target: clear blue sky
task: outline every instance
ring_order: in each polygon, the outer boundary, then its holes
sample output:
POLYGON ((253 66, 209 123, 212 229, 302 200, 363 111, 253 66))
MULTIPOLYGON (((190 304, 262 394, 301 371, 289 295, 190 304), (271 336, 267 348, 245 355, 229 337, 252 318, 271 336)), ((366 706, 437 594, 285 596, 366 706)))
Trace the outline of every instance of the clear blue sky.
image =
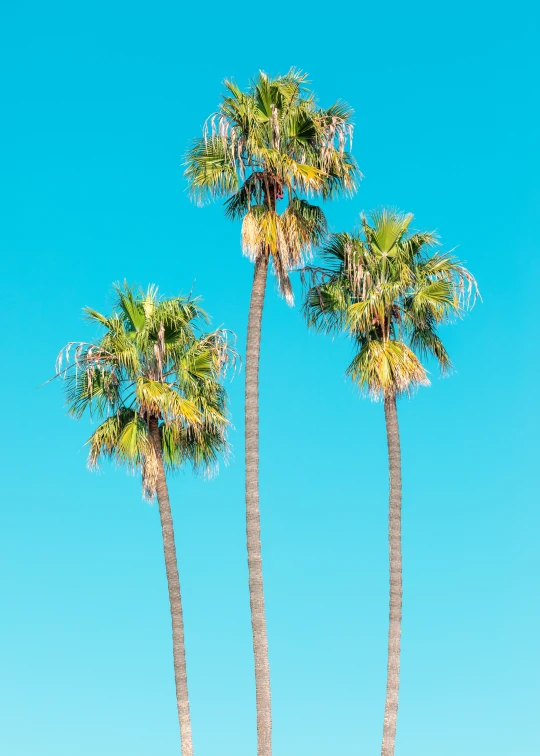
MULTIPOLYGON (((112 281, 153 282, 170 295, 195 286, 215 320, 236 331, 243 350, 252 269, 239 250, 239 228, 224 219, 220 207, 195 208, 187 198, 181 170, 182 151, 218 101, 222 78, 233 77, 242 85, 260 68, 274 74, 295 66, 307 71, 323 105, 344 98, 356 109, 355 153, 365 178, 356 198, 327 207, 333 229, 351 229, 361 210, 388 204, 414 213, 416 227, 435 228, 477 276, 485 303, 444 335, 458 372, 400 405, 404 472, 404 608, 401 700, 397 752, 398 756, 537 756, 540 662, 538 455, 538 210, 539 198, 537 12, 532 3, 425 3, 248 5, 119 2, 71 3, 12 2, 1 20, 2 85, 0 223, 2 300, 2 500, 0 520, 0 751, 8 756, 171 756, 178 751, 167 597, 157 509, 141 501, 139 481, 111 468, 96 476, 86 471, 84 444, 90 429, 65 417, 59 387, 36 388, 53 373, 56 354, 65 342, 90 335, 80 316, 82 306, 109 307, 112 281)), ((387 613, 387 466, 382 407, 360 399, 342 377, 350 355, 347 344, 308 334, 296 309, 288 309, 270 284, 264 318, 261 375, 261 500, 276 756, 371 756, 379 751, 384 700, 387 613)), ((243 375, 230 386, 235 460, 211 483, 180 474, 171 483, 185 615, 196 756, 254 756, 254 699, 243 516, 243 375)))

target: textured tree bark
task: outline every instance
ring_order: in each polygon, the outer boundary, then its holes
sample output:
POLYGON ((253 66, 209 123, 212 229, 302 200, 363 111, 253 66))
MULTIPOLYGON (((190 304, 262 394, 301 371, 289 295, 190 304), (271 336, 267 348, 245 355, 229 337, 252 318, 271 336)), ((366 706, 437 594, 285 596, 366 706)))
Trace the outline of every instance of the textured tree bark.
POLYGON ((163 461, 161 442, 157 419, 153 418, 149 422, 149 433, 157 460, 157 495, 162 531, 166 571, 169 595, 172 625, 173 654, 178 714, 180 728, 181 756, 193 756, 192 734, 188 693, 185 654, 184 629, 179 577, 177 563, 172 516, 163 461))
POLYGON ((402 609, 402 564, 401 541, 401 516, 402 494, 400 442, 396 399, 395 395, 384 398, 388 451, 390 484, 389 507, 389 542, 390 564, 390 604, 388 650, 387 685, 382 747, 382 756, 394 756, 397 720, 400 668, 400 648, 402 609))
POLYGON ((272 732, 270 678, 263 584, 260 525, 258 467, 259 459, 258 447, 259 443, 258 385, 262 314, 263 308, 269 262, 267 256, 256 261, 251 297, 248 322, 246 360, 245 430, 246 484, 246 521, 249 585, 255 671, 257 720, 258 756, 271 756, 272 750, 271 736, 272 732))

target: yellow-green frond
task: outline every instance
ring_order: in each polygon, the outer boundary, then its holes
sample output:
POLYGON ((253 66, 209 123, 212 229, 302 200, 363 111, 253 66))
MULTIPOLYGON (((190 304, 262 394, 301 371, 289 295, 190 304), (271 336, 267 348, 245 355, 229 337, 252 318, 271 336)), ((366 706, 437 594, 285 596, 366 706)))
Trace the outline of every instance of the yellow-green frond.
POLYGON ((404 342, 394 341, 371 340, 364 342, 348 368, 347 373, 360 388, 374 398, 379 398, 394 394, 410 393, 412 389, 420 385, 429 385, 426 371, 413 351, 404 342))

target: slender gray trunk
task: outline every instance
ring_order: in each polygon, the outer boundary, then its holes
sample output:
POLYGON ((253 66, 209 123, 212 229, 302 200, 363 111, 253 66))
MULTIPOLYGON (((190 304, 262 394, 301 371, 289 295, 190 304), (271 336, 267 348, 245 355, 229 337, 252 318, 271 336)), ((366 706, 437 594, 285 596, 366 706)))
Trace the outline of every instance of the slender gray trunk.
POLYGON ((390 484, 389 507, 389 543, 390 565, 390 603, 386 700, 382 746, 382 756, 394 756, 397 720, 400 668, 400 648, 402 609, 402 564, 401 541, 401 515, 402 493, 400 441, 396 400, 396 396, 388 396, 384 401, 387 436, 390 484))
POLYGON ((162 531, 163 543, 171 613, 174 668, 182 756, 193 756, 193 749, 185 654, 184 630, 180 586, 176 555, 173 524, 168 491, 163 461, 161 441, 157 419, 153 418, 149 420, 149 431, 157 462, 157 495, 162 531))
POLYGON ((270 678, 263 584, 260 527, 258 466, 259 460, 259 433, 258 388, 261 327, 262 315, 269 262, 266 255, 256 262, 251 297, 248 322, 246 360, 245 432, 246 484, 246 521, 250 600, 255 668, 258 752, 258 756, 271 756, 272 748, 271 738, 272 728, 270 678))

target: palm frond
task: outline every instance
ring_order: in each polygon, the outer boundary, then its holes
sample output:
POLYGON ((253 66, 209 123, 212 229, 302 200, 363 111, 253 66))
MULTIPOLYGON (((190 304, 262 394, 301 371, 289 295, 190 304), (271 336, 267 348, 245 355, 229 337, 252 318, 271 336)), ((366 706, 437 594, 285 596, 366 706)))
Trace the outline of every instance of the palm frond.
POLYGON ((393 394, 410 393, 413 388, 420 385, 429 385, 426 371, 413 351, 403 342, 391 340, 367 340, 362 343, 358 352, 354 357, 347 371, 347 375, 364 391, 376 399, 393 394))
POLYGON ((186 157, 185 175, 188 181, 193 198, 200 204, 206 199, 211 199, 217 197, 227 197, 238 189, 239 179, 237 167, 237 158, 234 153, 235 146, 230 138, 222 138, 200 139, 195 140, 186 157))

